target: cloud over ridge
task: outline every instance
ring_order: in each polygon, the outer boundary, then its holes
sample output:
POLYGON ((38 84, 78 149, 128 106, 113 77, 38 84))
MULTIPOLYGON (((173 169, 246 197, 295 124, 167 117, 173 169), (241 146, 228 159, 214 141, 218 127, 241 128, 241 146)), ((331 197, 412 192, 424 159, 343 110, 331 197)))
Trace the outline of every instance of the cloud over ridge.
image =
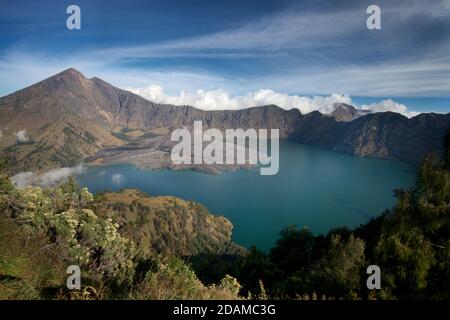
MULTIPOLYGON (((274 91, 270 89, 261 89, 239 96, 233 96, 223 89, 210 90, 182 91, 177 95, 167 95, 161 86, 157 85, 152 85, 140 88, 128 87, 126 89, 147 99, 154 102, 177 105, 190 105, 205 110, 221 110, 225 109, 236 110, 246 108, 255 107, 273 104, 287 110, 294 108, 298 108, 303 115, 313 111, 318 111, 325 114, 332 112, 335 103, 353 104, 351 97, 349 95, 333 94, 326 96, 311 96, 291 95, 274 91)), ((358 106, 356 107, 365 110, 369 110, 373 112, 381 112, 390 111, 399 113, 409 117, 416 115, 417 113, 409 111, 407 107, 390 99, 386 99, 375 103, 358 106)))

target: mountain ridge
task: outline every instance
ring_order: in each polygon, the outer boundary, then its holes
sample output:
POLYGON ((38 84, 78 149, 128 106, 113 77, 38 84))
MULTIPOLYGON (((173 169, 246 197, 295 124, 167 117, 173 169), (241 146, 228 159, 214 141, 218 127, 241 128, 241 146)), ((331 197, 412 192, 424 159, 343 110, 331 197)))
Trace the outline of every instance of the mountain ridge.
POLYGON ((193 125, 194 120, 202 120, 205 128, 280 129, 280 138, 293 140, 334 151, 360 156, 406 161, 417 164, 427 153, 440 149, 441 139, 450 127, 450 114, 420 114, 412 118, 391 112, 363 114, 351 105, 336 104, 333 113, 325 115, 317 111, 302 115, 297 108, 286 110, 274 105, 269 105, 237 110, 224 110, 206 111, 190 106, 179 106, 155 103, 128 91, 117 88, 97 77, 89 79, 74 68, 70 68, 37 83, 0 98, 0 128, 2 135, 0 142, 0 154, 11 158, 14 171, 33 170, 43 170, 54 167, 71 166, 106 149, 124 146, 146 148, 158 151, 167 159, 167 152, 171 146, 169 134, 173 129, 193 125), (26 143, 18 139, 17 133, 23 130, 27 135, 26 143))

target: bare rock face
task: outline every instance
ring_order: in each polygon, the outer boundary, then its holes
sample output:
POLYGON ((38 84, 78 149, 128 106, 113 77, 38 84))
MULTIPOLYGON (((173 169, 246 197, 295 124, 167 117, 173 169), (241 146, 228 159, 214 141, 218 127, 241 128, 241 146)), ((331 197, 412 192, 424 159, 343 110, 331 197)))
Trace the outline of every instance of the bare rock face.
POLYGON ((205 128, 213 127, 219 129, 232 128, 279 129, 281 139, 290 139, 335 151, 362 156, 402 160, 416 163, 429 152, 441 150, 441 142, 445 133, 450 127, 450 114, 422 114, 410 119, 391 112, 366 114, 350 105, 338 104, 329 116, 314 112, 303 115, 296 108, 288 111, 273 105, 237 110, 205 111, 189 106, 178 106, 154 103, 130 92, 117 88, 98 78, 87 79, 80 72, 71 68, 31 86, 4 97, 0 98, 0 156, 7 156, 12 159, 11 166, 14 172, 27 170, 42 171, 52 167, 71 166, 106 149, 115 148, 154 148, 167 152, 170 132, 175 128, 192 126, 195 120, 202 120, 205 128), (19 141, 17 134, 20 130, 27 135, 26 141, 19 141))

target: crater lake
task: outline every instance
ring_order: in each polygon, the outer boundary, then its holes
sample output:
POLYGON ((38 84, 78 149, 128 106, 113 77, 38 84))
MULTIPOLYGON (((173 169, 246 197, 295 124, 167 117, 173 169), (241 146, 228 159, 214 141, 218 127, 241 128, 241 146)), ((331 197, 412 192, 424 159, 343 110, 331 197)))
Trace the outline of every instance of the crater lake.
POLYGON ((170 195, 202 203, 211 213, 226 216, 234 225, 233 238, 238 244, 248 247, 255 244, 259 249, 267 250, 274 245, 282 229, 290 225, 295 225, 300 228, 306 226, 316 235, 328 232, 332 228, 344 226, 351 228, 367 222, 395 204, 394 189, 407 188, 413 185, 415 178, 415 168, 407 163, 350 156, 324 150, 290 141, 280 141, 280 167, 277 175, 263 177, 257 169, 229 171, 214 175, 188 170, 143 170, 131 165, 88 166, 84 173, 76 176, 80 185, 95 193, 107 190, 114 191, 127 188, 136 188, 151 196, 170 195))

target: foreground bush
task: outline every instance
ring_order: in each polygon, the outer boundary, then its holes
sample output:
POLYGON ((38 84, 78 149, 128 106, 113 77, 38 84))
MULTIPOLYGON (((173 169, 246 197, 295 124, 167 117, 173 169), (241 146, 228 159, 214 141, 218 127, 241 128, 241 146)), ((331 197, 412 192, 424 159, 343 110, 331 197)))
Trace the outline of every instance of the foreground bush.
POLYGON ((217 285, 204 286, 191 268, 178 258, 169 258, 169 260, 157 262, 157 271, 153 272, 148 272, 142 282, 137 285, 130 293, 129 298, 134 299, 182 300, 225 299, 229 300, 238 298, 238 294, 241 287, 235 278, 227 276, 217 285))
POLYGON ((0 175, 0 299, 214 299, 237 299, 240 286, 234 278, 227 277, 218 285, 204 286, 186 263, 177 258, 168 259, 158 256, 151 257, 151 264, 147 254, 140 252, 134 242, 120 234, 119 225, 111 219, 97 216, 93 210, 93 196, 85 189, 78 189, 72 181, 58 188, 44 189, 37 187, 15 188, 6 176, 0 175), (82 273, 82 290, 69 291, 66 287, 66 267, 73 264, 80 266, 82 273))

